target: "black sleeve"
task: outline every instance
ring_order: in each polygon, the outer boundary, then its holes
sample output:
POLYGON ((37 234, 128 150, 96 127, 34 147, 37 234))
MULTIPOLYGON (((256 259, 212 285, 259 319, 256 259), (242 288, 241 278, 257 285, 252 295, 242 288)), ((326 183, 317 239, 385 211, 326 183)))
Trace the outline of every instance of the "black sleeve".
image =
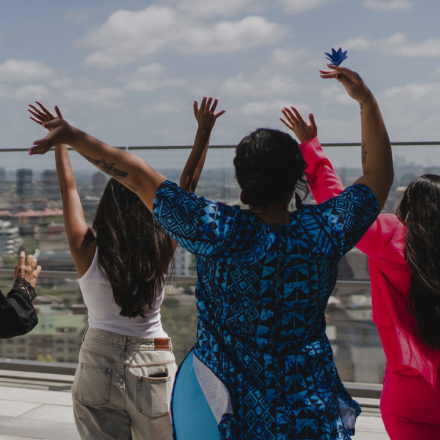
POLYGON ((32 300, 27 293, 14 287, 5 298, 0 290, 0 338, 10 338, 28 333, 38 324, 38 318, 35 309, 32 304, 32 300))

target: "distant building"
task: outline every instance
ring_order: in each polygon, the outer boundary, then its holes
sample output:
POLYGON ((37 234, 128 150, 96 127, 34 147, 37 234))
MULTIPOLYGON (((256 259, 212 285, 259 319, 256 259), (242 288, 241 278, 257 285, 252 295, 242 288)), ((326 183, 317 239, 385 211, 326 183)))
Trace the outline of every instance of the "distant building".
POLYGON ((73 314, 67 314, 57 314, 39 315, 39 322, 36 328, 29 334, 20 337, 2 340, 0 344, 0 356, 9 358, 26 360, 46 360, 50 359, 59 362, 64 362, 77 363, 83 333, 87 325, 87 315, 73 314))
POLYGON ((19 228, 11 225, 9 221, 0 220, 0 254, 8 254, 12 256, 17 256, 19 252, 22 241, 19 234, 19 228))
POLYGON ((196 275, 197 271, 196 268, 196 261, 194 255, 184 249, 179 245, 177 247, 173 257, 173 274, 183 276, 187 276, 196 275))
POLYGON ((85 196, 81 201, 84 212, 93 215, 95 215, 100 199, 99 197, 85 196))
POLYGON ((56 170, 45 170, 42 175, 42 191, 45 197, 52 198, 56 197, 59 198, 60 192, 57 174, 56 170))
POLYGON ((4 191, 5 189, 6 183, 6 179, 5 168, 0 168, 0 191, 4 191))
POLYGON ((47 235, 50 236, 60 236, 60 235, 64 236, 65 234, 65 227, 64 223, 59 223, 51 222, 51 224, 47 226, 47 235))
POLYGON ((107 184, 108 180, 108 179, 105 174, 101 173, 103 172, 97 171, 99 172, 94 173, 92 177, 92 187, 93 195, 96 196, 101 197, 107 184))
POLYGON ((20 197, 30 199, 32 196, 32 189, 33 191, 32 183, 33 173, 32 169, 17 169, 16 175, 17 193, 20 197))

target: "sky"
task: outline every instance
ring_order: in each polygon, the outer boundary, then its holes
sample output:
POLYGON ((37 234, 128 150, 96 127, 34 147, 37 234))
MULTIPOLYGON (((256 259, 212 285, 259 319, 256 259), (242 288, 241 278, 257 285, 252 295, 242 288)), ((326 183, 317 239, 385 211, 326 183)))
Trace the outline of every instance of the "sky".
POLYGON ((318 69, 327 67, 324 52, 341 47, 349 53, 344 65, 358 72, 377 97, 392 141, 440 141, 440 2, 429 0, 169 0, 150 1, 130 0, 78 0, 74 2, 21 0, 2 0, 0 6, 0 148, 28 148, 34 140, 43 137, 44 130, 28 119, 27 104, 39 99, 49 106, 58 105, 69 122, 112 145, 192 145, 197 126, 192 111, 193 99, 201 100, 204 95, 218 97, 219 108, 228 111, 217 122, 211 140, 213 144, 237 144, 239 140, 257 127, 285 128, 278 120, 282 106, 295 105, 305 115, 312 111, 316 116, 321 142, 360 142, 359 108, 337 81, 320 79, 318 69))

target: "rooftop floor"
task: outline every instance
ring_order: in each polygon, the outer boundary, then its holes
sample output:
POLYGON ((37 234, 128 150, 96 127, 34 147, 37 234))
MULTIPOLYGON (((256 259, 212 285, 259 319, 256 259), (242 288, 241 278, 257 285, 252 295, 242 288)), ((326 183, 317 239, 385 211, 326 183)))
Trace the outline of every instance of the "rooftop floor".
MULTIPOLYGON (((73 376, 18 372, 0 370, 0 440, 80 440, 74 423, 70 390, 73 376)), ((374 399, 357 399, 363 408, 363 413, 357 420, 355 440, 389 440, 384 428, 378 408, 378 401, 374 399)))

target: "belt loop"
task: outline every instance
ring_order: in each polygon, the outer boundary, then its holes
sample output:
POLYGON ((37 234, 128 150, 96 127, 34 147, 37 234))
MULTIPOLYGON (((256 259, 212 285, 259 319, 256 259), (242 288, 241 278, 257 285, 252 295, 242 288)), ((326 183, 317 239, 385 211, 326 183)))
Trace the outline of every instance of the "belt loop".
POLYGON ((123 336, 122 339, 122 351, 126 352, 127 350, 127 346, 128 338, 127 336, 123 336))
POLYGON ((83 334, 82 341, 83 343, 84 341, 85 340, 88 329, 88 327, 87 327, 84 332, 83 334))

